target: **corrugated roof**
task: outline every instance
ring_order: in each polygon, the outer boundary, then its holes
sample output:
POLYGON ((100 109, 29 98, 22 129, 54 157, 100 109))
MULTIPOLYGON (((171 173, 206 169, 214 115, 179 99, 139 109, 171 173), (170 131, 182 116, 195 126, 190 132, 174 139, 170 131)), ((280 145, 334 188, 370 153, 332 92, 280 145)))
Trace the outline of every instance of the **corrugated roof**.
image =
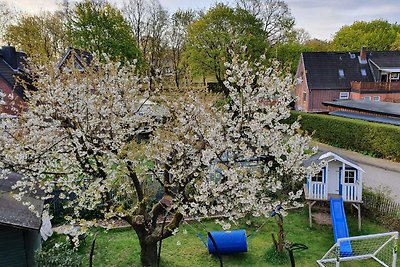
POLYGON ((387 115, 395 117, 400 117, 400 103, 396 103, 376 101, 356 100, 336 100, 338 101, 323 102, 324 105, 331 106, 341 107, 358 110, 371 112, 379 114, 387 115))
POLYGON ((364 120, 366 121, 382 123, 390 124, 400 126, 400 119, 391 118, 383 117, 378 117, 376 116, 363 114, 350 112, 340 111, 333 111, 335 112, 331 112, 328 114, 332 115, 349 118, 356 119, 364 120))

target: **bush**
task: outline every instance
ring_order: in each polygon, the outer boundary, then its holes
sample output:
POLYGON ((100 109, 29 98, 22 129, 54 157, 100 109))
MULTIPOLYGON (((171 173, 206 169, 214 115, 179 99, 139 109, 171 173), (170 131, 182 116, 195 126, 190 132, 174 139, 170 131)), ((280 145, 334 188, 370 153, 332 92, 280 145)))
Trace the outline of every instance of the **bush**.
POLYGON ((266 262, 271 264, 275 266, 276 265, 281 265, 286 264, 289 262, 289 258, 288 254, 286 250, 283 251, 285 252, 279 253, 276 249, 274 245, 267 249, 265 256, 266 258, 266 262))
POLYGON ((313 138, 321 142, 335 146, 363 153, 377 157, 385 158, 397 161, 400 161, 400 127, 392 125, 368 122, 366 121, 339 117, 335 116, 318 114, 310 114, 293 111, 289 121, 293 122, 301 115, 301 125, 302 129, 310 133, 314 133, 313 138))
POLYGON ((50 248, 46 249, 45 248, 40 251, 37 251, 35 255, 35 260, 39 267, 52 267, 56 266, 63 267, 78 267, 82 265, 83 256, 79 255, 73 248, 69 243, 57 243, 50 248))

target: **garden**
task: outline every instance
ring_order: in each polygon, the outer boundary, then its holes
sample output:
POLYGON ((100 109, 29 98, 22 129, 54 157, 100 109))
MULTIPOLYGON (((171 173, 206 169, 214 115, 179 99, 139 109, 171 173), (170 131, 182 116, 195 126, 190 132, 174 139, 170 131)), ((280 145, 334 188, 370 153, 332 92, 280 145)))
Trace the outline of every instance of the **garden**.
MULTIPOLYGON (((97 228, 91 231, 74 256, 82 257, 82 266, 88 266, 92 240, 96 237, 93 259, 93 266, 140 266, 140 246, 136 236, 129 228, 121 228, 108 230, 97 228)), ((200 223, 184 223, 176 235, 163 241, 162 246, 160 266, 174 266, 179 267, 194 266, 219 266, 218 258, 208 253, 207 249, 197 235, 201 233, 204 237, 206 234, 204 228, 209 231, 222 229, 212 221, 200 223)), ((283 256, 276 255, 272 242, 271 233, 277 232, 277 226, 274 218, 266 219, 257 218, 232 227, 232 229, 246 229, 248 246, 248 252, 222 256, 224 266, 291 266, 286 252, 283 256)), ((330 225, 314 224, 311 230, 308 225, 308 214, 304 207, 289 213, 284 220, 285 236, 288 241, 306 245, 309 249, 293 253, 298 266, 317 266, 316 261, 322 257, 334 243, 332 230, 330 225)), ((362 232, 357 231, 357 217, 349 211, 347 218, 351 236, 386 232, 394 229, 386 229, 377 223, 364 218, 362 232)), ((354 261, 340 266, 381 266, 373 261, 354 261)), ((45 245, 52 248, 56 242, 65 241, 64 235, 55 236, 45 245)), ((58 254, 59 258, 64 256, 58 254)))

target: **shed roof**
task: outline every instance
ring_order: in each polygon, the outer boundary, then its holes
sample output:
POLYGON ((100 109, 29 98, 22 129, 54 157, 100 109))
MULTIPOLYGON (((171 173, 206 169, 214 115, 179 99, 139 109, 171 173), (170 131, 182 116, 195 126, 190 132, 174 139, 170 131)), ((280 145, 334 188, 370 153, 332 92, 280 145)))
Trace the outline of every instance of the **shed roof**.
POLYGON ((347 118, 358 119, 373 122, 383 123, 395 125, 400 126, 400 117, 399 119, 395 118, 383 117, 358 113, 342 111, 333 111, 335 112, 331 112, 328 114, 333 115, 347 118))
POLYGON ((34 213, 30 211, 28 207, 21 202, 27 202, 35 208, 41 214, 43 210, 43 206, 44 202, 32 195, 31 197, 26 196, 21 201, 17 201, 12 194, 17 192, 11 187, 19 180, 23 178, 21 175, 14 173, 9 174, 7 179, 0 179, 0 224, 21 228, 39 230, 42 222, 41 217, 37 217, 34 213))
POLYGON ((369 52, 368 54, 369 60, 376 64, 379 68, 399 68, 400 66, 400 52, 398 51, 382 51, 378 52, 369 52))
POLYGON ((374 113, 396 117, 400 117, 400 103, 383 102, 379 101, 356 100, 339 100, 333 101, 323 102, 324 105, 329 106, 341 107, 351 109, 363 111, 373 112, 374 113))

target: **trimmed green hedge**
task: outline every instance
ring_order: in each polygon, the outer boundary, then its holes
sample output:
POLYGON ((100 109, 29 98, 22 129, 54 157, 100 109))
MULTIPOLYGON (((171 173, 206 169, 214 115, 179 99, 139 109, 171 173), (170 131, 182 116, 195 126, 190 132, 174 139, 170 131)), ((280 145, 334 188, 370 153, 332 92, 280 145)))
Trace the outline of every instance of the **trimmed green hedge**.
POLYGON ((387 124, 374 123, 361 120, 345 118, 335 116, 318 114, 311 114, 293 111, 290 121, 295 121, 301 115, 301 121, 302 129, 309 133, 313 133, 313 138, 320 142, 374 156, 393 160, 400 161, 400 126, 396 126, 387 124))

